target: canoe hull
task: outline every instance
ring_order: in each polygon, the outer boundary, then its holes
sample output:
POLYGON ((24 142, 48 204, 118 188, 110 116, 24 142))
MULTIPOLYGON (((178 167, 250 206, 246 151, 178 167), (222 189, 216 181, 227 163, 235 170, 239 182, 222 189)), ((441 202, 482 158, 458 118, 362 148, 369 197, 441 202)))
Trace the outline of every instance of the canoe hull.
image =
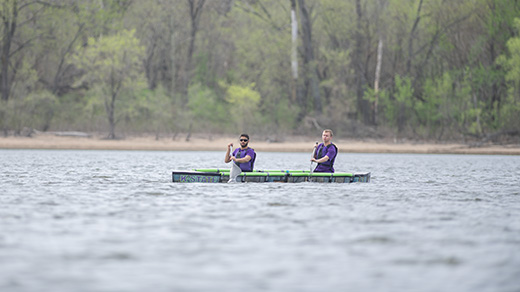
MULTIPOLYGON (((345 183, 366 182, 370 182, 370 173, 311 173, 303 171, 254 171, 256 172, 241 173, 236 180, 238 182, 250 182, 263 183, 267 182, 290 183, 312 182, 319 183, 345 183)), ((172 171, 172 181, 178 183, 227 183, 229 179, 229 172, 225 170, 218 170, 214 171, 208 170, 196 170, 192 171, 172 171)))

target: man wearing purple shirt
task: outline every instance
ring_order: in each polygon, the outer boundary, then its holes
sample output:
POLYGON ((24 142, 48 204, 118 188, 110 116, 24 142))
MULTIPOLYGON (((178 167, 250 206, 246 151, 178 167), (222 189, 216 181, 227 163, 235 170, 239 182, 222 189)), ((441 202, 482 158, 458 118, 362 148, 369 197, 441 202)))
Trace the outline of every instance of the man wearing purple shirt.
POLYGON ((249 137, 247 134, 240 134, 240 148, 237 147, 234 151, 232 155, 230 155, 230 147, 232 147, 234 143, 229 143, 227 149, 225 159, 225 163, 228 163, 232 161, 240 167, 243 172, 249 172, 253 171, 256 154, 253 148, 248 147, 249 137))
POLYGON ((315 162, 319 164, 317 166, 313 172, 323 172, 334 173, 334 169, 333 165, 338 151, 337 147, 331 142, 333 135, 333 130, 327 129, 323 131, 322 136, 323 143, 319 144, 314 155, 315 156, 311 158, 311 162, 315 162))

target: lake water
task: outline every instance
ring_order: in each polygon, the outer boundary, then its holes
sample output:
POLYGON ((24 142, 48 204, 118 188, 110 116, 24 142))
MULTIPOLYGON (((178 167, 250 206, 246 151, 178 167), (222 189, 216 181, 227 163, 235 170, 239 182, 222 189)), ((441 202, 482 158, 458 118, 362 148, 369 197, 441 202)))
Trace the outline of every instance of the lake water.
MULTIPOLYGON (((57 150, 0 150, 0 291, 64 291, 245 291, 324 292, 345 291, 520 292, 520 156, 409 155, 403 154, 339 154, 336 164, 337 171, 372 172, 372 182, 353 184, 320 184, 316 183, 280 184, 243 183, 239 184, 173 184, 170 171, 197 168, 229 167, 223 161, 224 152, 75 151, 57 150)), ((256 169, 310 169, 309 153, 258 153, 256 169)))

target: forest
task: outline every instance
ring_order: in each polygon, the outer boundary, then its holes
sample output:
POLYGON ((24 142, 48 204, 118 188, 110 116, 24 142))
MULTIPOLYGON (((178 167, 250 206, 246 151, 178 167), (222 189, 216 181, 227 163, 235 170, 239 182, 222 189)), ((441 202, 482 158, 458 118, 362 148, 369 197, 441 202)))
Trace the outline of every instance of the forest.
POLYGON ((337 136, 352 138, 384 138, 441 141, 500 141, 520 138, 520 0, 145 0, 0 0, 0 127, 3 135, 30 135, 34 131, 79 131, 104 133, 108 139, 146 133, 161 137, 177 137, 199 133, 211 135, 247 133, 276 140, 286 135, 305 135, 319 133, 325 128, 332 128, 337 136))

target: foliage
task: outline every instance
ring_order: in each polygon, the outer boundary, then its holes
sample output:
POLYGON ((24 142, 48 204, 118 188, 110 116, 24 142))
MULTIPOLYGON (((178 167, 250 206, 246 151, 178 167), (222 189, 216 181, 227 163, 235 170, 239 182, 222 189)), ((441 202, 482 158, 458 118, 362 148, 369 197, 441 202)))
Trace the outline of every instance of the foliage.
POLYGON ((447 107, 449 107, 449 102, 452 92, 452 81, 450 73, 446 73, 441 78, 433 80, 431 79, 427 80, 424 86, 424 101, 417 102, 417 114, 419 119, 425 130, 425 134, 428 138, 432 138, 437 132, 442 125, 444 118, 447 118, 447 107))
POLYGON ((235 125, 234 126, 236 130, 249 132, 257 126, 256 121, 258 117, 258 107, 261 97, 259 93, 254 89, 255 85, 254 83, 246 86, 232 85, 228 86, 226 92, 226 100, 229 104, 229 113, 235 125))
POLYGON ((411 115, 411 110, 413 106, 413 89, 411 85, 411 79, 408 77, 401 78, 398 74, 395 79, 395 91, 392 95, 382 96, 382 102, 386 118, 392 127, 396 127, 396 133, 401 133, 406 125, 410 121, 411 115))
POLYGON ((45 91, 33 92, 24 98, 22 99, 12 99, 0 103, 0 117, 4 124, 3 127, 8 127, 12 129, 17 133, 21 132, 23 128, 35 129, 45 131, 49 129, 57 107, 59 102, 57 98, 52 93, 45 91))
POLYGON ((0 109, 1 130, 18 132, 25 127, 114 132, 116 123, 121 131, 162 133, 187 131, 223 133, 235 133, 242 130, 255 134, 277 135, 313 132, 317 126, 331 125, 340 129, 354 127, 354 135, 379 132, 377 136, 393 136, 442 140, 472 137, 482 138, 489 134, 520 129, 520 53, 519 28, 520 2, 504 0, 376 0, 348 0, 296 1, 300 34, 313 37, 308 41, 298 39, 298 79, 293 79, 291 68, 291 1, 264 0, 207 1, 197 19, 192 18, 188 1, 70 0, 44 2, 21 0, 0 5, 0 15, 7 17, 0 24, 0 91, 5 100, 0 109), (300 7, 309 13, 312 31, 304 34, 300 7), (311 94, 315 80, 319 85, 319 95, 311 94), (314 110, 314 105, 323 103, 323 115, 314 110), (376 67, 381 67, 376 95, 376 67), (382 58, 378 61, 378 43, 382 44, 382 58), (16 23, 14 34, 9 34, 9 26, 16 23), (317 121, 311 127, 304 121, 317 121), (14 3, 21 8, 14 14, 14 3), (315 55, 309 59, 309 47, 315 55))
POLYGON ((85 73, 78 81, 96 90, 104 104, 110 128, 109 138, 115 138, 114 126, 122 116, 128 114, 123 111, 128 108, 131 101, 126 100, 133 98, 133 90, 144 87, 140 65, 144 49, 139 43, 138 39, 134 37, 135 30, 117 32, 117 35, 101 37, 97 39, 93 38, 89 38, 86 48, 80 50, 81 54, 76 54, 71 61, 80 69, 84 69, 85 73), (116 102, 128 105, 122 107, 123 113, 116 115, 116 102))
POLYGON ((161 133, 167 132, 174 127, 173 110, 174 107, 171 99, 163 87, 159 86, 155 90, 143 89, 140 90, 135 93, 135 99, 132 99, 132 103, 125 109, 125 128, 135 131, 144 132, 154 132, 158 138, 161 133))
POLYGON ((104 83, 110 87, 114 85, 110 82, 124 82, 125 87, 131 85, 133 81, 141 77, 140 72, 140 63, 144 48, 139 44, 139 40, 134 37, 135 30, 124 30, 112 36, 104 36, 97 38, 89 38, 86 47, 83 49, 79 48, 77 54, 73 56, 72 61, 79 69, 83 69, 85 73, 82 78, 77 81, 89 84, 104 83))
POLYGON ((218 97, 211 89, 200 84, 193 84, 189 90, 189 100, 188 107, 191 113, 191 119, 195 130, 203 132, 215 133, 219 131, 219 129, 229 127, 233 121, 229 121, 229 113, 224 102, 219 102, 218 97))
POLYGON ((39 92, 34 92, 27 96, 23 101, 23 111, 21 111, 21 116, 18 117, 25 121, 26 121, 26 126, 32 128, 40 129, 44 131, 48 130, 54 115, 55 108, 57 107, 58 101, 57 97, 51 93, 46 91, 39 92))
MULTIPOLYGON (((520 37, 516 36, 508 40, 506 45, 507 47, 509 56, 503 55, 498 58, 497 62, 505 68, 506 72, 505 78, 507 82, 509 82, 510 86, 508 90, 508 95, 506 101, 506 105, 504 109, 504 118, 502 127, 509 130, 513 129, 520 130, 520 37)), ((520 35, 520 18, 516 18, 514 21, 515 28, 520 35)))

